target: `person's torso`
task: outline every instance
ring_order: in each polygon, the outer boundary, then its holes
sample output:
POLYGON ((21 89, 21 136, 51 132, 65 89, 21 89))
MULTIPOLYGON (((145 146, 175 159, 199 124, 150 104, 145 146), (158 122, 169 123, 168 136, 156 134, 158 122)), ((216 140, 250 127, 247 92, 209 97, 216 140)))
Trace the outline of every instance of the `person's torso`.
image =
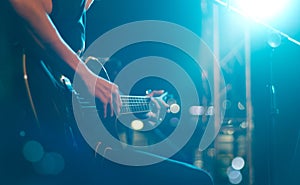
POLYGON ((86 16, 84 6, 85 8, 85 0, 52 0, 53 7, 50 16, 51 19, 58 30, 62 37, 70 46, 75 52, 78 52, 79 50, 83 50, 85 45, 85 28, 86 16))
MULTIPOLYGON (((20 99, 25 101, 24 97, 26 92, 24 85, 24 70, 22 54, 24 50, 26 52, 27 68, 30 71, 37 71, 42 68, 41 61, 43 61, 51 70, 65 75, 72 78, 73 72, 63 61, 60 61, 54 57, 47 57, 42 48, 39 48, 39 45, 35 43, 33 39, 28 32, 24 23, 21 18, 17 16, 6 0, 0 10, 0 29, 1 33, 0 44, 0 99, 2 103, 9 105, 13 104, 14 102, 19 103, 20 99), (30 70, 30 68, 37 68, 39 69, 30 70)), ((85 4, 85 0, 53 0, 53 10, 49 16, 53 22, 61 36, 72 49, 76 52, 84 47, 85 33, 85 12, 84 8, 85 4)), ((37 85, 43 88, 43 81, 49 80, 36 73, 30 73, 28 76, 28 80, 36 79, 40 79, 41 83, 34 84, 30 81, 31 86, 37 85)))

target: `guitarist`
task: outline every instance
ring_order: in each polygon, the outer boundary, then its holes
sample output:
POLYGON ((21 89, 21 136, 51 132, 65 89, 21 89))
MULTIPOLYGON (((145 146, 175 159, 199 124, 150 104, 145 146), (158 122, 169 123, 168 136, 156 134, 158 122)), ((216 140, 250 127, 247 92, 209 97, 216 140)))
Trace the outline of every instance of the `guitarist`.
POLYGON ((60 92, 61 84, 57 82, 58 70, 71 79, 75 71, 79 74, 89 92, 100 100, 103 105, 103 116, 113 116, 114 112, 119 112, 121 104, 118 86, 92 73, 80 58, 84 49, 86 12, 94 0, 5 0, 1 13, 3 32, 1 42, 5 43, 1 53, 4 59, 9 59, 5 64, 1 61, 1 76, 0 87, 6 86, 0 96, 1 102, 4 102, 1 118, 1 145, 5 146, 4 151, 0 155, 0 184, 23 184, 23 182, 31 182, 43 184, 47 181, 52 184, 163 184, 200 184, 208 185, 212 183, 210 176, 205 172, 187 165, 173 161, 166 161, 149 167, 129 167, 120 165, 107 161, 107 166, 96 165, 100 157, 92 159, 93 152, 87 147, 82 138, 77 144, 81 145, 78 150, 71 150, 61 139, 65 133, 58 133, 59 128, 64 124, 63 115, 58 111, 59 107, 57 100, 64 100, 58 95, 53 94, 52 88, 56 87, 56 92, 60 92), (23 156, 25 141, 33 137, 39 141, 47 151, 60 150, 64 160, 64 169, 58 176, 47 176, 39 175, 23 156), (124 174, 131 175, 136 174, 143 182, 125 178, 124 174), (169 170, 168 174, 162 173, 169 170), (53 111, 48 107, 54 107, 53 111), (104 179, 109 176, 109 179, 104 179))

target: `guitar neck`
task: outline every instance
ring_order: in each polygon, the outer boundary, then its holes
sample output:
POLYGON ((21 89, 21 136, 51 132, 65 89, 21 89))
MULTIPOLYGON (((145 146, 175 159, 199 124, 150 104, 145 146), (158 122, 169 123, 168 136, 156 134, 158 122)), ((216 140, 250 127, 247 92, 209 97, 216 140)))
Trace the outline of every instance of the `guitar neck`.
MULTIPOLYGON (((150 97, 146 96, 136 96, 124 95, 120 95, 120 97, 122 105, 120 110, 120 114, 140 113, 145 113, 150 111, 150 101, 151 101, 150 97)), ((77 95, 77 100, 83 109, 97 109, 97 107, 90 104, 90 102, 85 100, 85 99, 78 96, 77 95)))
MULTIPOLYGON (((140 96, 124 95, 120 95, 120 97, 122 105, 120 110, 120 114, 139 113, 145 113, 150 111, 150 104, 151 98, 148 96, 140 96)), ((66 87, 68 90, 74 93, 75 92, 78 103, 81 105, 81 108, 86 109, 97 109, 97 107, 93 105, 91 105, 91 103, 84 98, 79 96, 79 94, 77 94, 73 88, 69 79, 63 76, 62 75, 61 81, 66 87)))
POLYGON ((138 113, 150 112, 150 97, 146 96, 135 96, 121 95, 120 97, 122 104, 120 112, 120 114, 138 113))

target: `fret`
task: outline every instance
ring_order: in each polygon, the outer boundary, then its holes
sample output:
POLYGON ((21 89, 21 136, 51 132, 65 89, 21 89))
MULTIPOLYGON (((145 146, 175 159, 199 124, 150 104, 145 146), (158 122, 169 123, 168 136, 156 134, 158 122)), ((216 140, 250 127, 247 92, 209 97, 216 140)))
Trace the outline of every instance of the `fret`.
POLYGON ((122 105, 120 113, 122 114, 135 113, 141 113, 150 111, 150 107, 149 105, 150 101, 150 97, 144 96, 130 96, 122 95, 120 96, 122 104, 122 105))
MULTIPOLYGON (((140 113, 145 113, 150 111, 150 104, 151 98, 147 96, 135 96, 121 95, 120 97, 122 104, 120 111, 120 114, 140 113)), ((89 102, 84 100, 84 98, 82 98, 78 97, 79 103, 80 103, 82 108, 85 109, 94 109, 97 107, 89 104, 89 102)))

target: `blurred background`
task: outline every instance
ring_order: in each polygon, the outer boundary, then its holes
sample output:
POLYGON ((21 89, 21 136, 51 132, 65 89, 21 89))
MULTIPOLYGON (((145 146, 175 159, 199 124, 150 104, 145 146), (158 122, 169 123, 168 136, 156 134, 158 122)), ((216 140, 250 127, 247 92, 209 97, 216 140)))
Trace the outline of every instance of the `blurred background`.
MULTIPOLYGON (((132 45, 117 52, 106 65, 112 80, 117 75, 119 70, 137 58, 152 55, 165 57, 177 62, 181 65, 192 78, 199 92, 201 104, 191 117, 200 116, 195 133, 186 145, 172 158, 184 161, 207 170, 214 178, 216 185, 235 184, 253 184, 258 185, 275 184, 299 184, 297 177, 300 165, 300 145, 300 122, 298 116, 298 111, 300 88, 300 65, 299 61, 300 53, 300 27, 299 12, 300 2, 295 0, 280 0, 276 1, 264 0, 259 1, 235 0, 162 0, 143 1, 135 0, 126 1, 108 0, 95 0, 94 4, 89 11, 87 17, 87 48, 100 36, 106 32, 118 26, 135 21, 148 20, 162 20, 178 24, 192 31, 202 38, 217 58, 225 79, 226 87, 218 93, 226 92, 227 96, 225 101, 220 104, 226 111, 224 119, 221 124, 221 129, 213 143, 205 151, 199 151, 198 147, 207 119, 214 117, 213 113, 198 111, 202 108, 206 110, 215 105, 211 99, 211 93, 208 89, 206 81, 207 73, 196 67, 194 61, 181 51, 168 45, 156 43, 141 43, 132 45)), ((162 88, 173 92, 174 98, 178 98, 172 85, 160 79, 145 79, 145 81, 138 83, 132 91, 136 94, 143 94, 149 88, 162 88)), ((157 142, 158 132, 154 135, 145 135, 134 131, 130 136, 131 142, 142 144, 157 142)), ((169 119, 170 121, 159 129, 159 133, 166 137, 172 130, 176 124, 177 115, 173 114, 169 119)))

